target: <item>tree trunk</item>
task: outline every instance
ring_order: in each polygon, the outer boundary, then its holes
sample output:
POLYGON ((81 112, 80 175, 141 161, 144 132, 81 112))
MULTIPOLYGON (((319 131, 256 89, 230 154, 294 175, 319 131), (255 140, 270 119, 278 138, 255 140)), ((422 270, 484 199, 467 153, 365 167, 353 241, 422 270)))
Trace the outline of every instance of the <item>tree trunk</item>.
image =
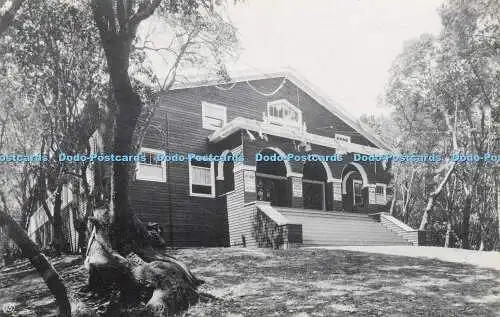
POLYGON ((77 227, 76 228, 78 236, 78 248, 79 252, 83 255, 85 255, 87 251, 87 239, 86 226, 83 225, 83 222, 79 222, 77 227))
POLYGON ((396 199, 396 190, 394 190, 393 193, 391 201, 390 211, 390 215, 393 216, 394 216, 394 212, 396 199))
POLYGON ((9 236, 18 246, 22 250, 23 256, 27 257, 43 279, 54 296, 59 308, 60 316, 71 316, 71 309, 67 294, 67 291, 61 278, 53 267, 42 253, 36 244, 29 238, 25 232, 12 217, 3 211, 0 211, 0 225, 6 229, 9 236))
POLYGON ((68 252, 68 245, 66 240, 64 236, 63 228, 62 209, 61 211, 62 203, 62 195, 63 185, 59 184, 56 189, 54 203, 53 226, 54 232, 53 241, 53 245, 57 254, 59 255, 63 252, 68 252))
POLYGON ((85 255, 87 250, 86 245, 87 247, 87 222, 88 222, 85 216, 83 218, 79 213, 79 212, 78 208, 72 208, 74 222, 74 226, 78 236, 78 246, 77 250, 83 255, 85 255))
POLYGON ((479 251, 484 251, 485 249, 485 241, 483 233, 481 231, 481 237, 479 251))
POLYGON ((409 214, 407 209, 407 205, 406 200, 407 202, 408 196, 406 192, 403 196, 403 203, 401 212, 402 214, 402 221, 406 224, 408 224, 409 218, 409 214))
MULTIPOLYGON (((15 17, 15 15, 20 8, 23 2, 23 0, 13 0, 12 2, 11 0, 10 8, 2 15, 0 15, 0 35, 8 28, 13 21, 15 17)), ((4 4, 3 1, 2 4, 4 4)))
POLYGON ((424 211, 419 229, 420 230, 426 230, 428 224, 431 211, 434 205, 435 199, 441 192, 444 186, 447 182, 455 168, 455 162, 451 162, 449 168, 441 182, 436 188, 434 191, 429 194, 429 198, 426 207, 424 211))
MULTIPOLYGON (((95 209, 93 217, 88 219, 94 224, 93 235, 90 239, 85 264, 89 271, 89 287, 98 289, 102 286, 115 285, 121 290, 122 303, 131 304, 142 300, 140 295, 149 294, 147 306, 155 310, 166 306, 168 316, 186 307, 199 297, 195 289, 201 283, 189 270, 186 266, 171 257, 157 253, 152 247, 165 246, 165 242, 158 233, 152 232, 134 215, 129 200, 129 187, 132 163, 113 161, 112 167, 110 209, 95 209), (153 294, 147 293, 153 289, 153 294)), ((114 124, 112 154, 117 155, 133 155, 133 138, 138 119, 143 106, 140 96, 134 91, 128 72, 131 48, 139 22, 152 15, 162 0, 148 1, 133 14, 134 6, 129 5, 127 1, 92 0, 91 5, 106 57, 111 82, 117 107, 113 112, 114 124)))
POLYGON ((495 181, 496 197, 496 201, 497 221, 497 229, 498 233, 497 237, 496 248, 497 251, 500 251, 500 171, 499 173, 500 167, 497 166, 495 169, 495 181))
MULTIPOLYGON (((128 44, 131 39, 119 37, 108 38, 108 42, 103 43, 108 62, 110 77, 113 88, 115 100, 118 106, 114 124, 113 143, 113 153, 116 155, 128 155, 133 154, 132 148, 134 131, 143 105, 139 96, 133 89, 128 73, 128 67, 129 49, 128 44)), ((127 241, 133 241, 135 228, 128 193, 129 193, 130 173, 131 163, 114 161, 112 165, 111 194, 111 202, 110 207, 111 215, 111 241, 112 248, 122 253, 126 248, 127 241)))
POLYGON ((461 228, 461 232, 462 248, 465 249, 470 249, 469 234, 470 228, 470 219, 472 204, 472 191, 468 191, 466 197, 462 214, 463 214, 463 219, 461 228))
MULTIPOLYGON (((73 212, 74 226, 77 232, 78 236, 78 249, 80 250, 81 254, 86 255, 87 251, 87 237, 88 219, 92 214, 94 207, 95 196, 99 196, 91 193, 87 176, 88 164, 82 168, 81 174, 82 178, 83 195, 82 193, 77 194, 76 197, 77 207, 73 208, 73 212), (79 207, 83 204, 85 209, 83 214, 79 207)), ((94 189, 94 193, 97 191, 97 183, 96 179, 100 179, 101 175, 96 176, 95 172, 92 180, 94 189)), ((90 154, 90 148, 89 151, 90 154)))
POLYGON ((450 240, 451 236, 452 226, 450 221, 448 221, 447 224, 447 229, 445 237, 445 242, 444 246, 445 248, 449 248, 450 246, 450 240))

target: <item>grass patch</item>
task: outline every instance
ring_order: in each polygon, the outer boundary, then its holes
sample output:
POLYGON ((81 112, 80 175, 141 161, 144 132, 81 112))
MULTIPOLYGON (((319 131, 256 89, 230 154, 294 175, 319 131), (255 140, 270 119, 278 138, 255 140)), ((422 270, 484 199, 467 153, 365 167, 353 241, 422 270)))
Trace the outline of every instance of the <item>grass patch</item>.
MULTIPOLYGON (((208 249, 184 249, 171 251, 172 255, 176 256, 207 282, 199 290, 217 296, 221 300, 199 303, 188 310, 183 316, 246 316, 293 316, 297 317, 320 316, 500 316, 500 272, 468 265, 428 259, 338 250, 306 249, 283 250, 224 248, 208 249)), ((7 302, 15 304, 14 312, 4 316, 55 316, 55 303, 43 282, 34 271, 17 263, 20 273, 10 267, 0 269, 0 305, 7 302)), ((107 303, 100 303, 98 298, 80 296, 79 290, 86 282, 86 273, 77 257, 53 259, 56 267, 62 275, 72 296, 92 307, 98 307, 107 303)))
POLYGON ((202 287, 202 291, 215 295, 222 300, 209 303, 199 303, 187 312, 187 316, 251 316, 444 316, 500 316, 500 272, 468 265, 428 259, 338 250, 304 249, 287 250, 203 249, 176 250, 175 255, 188 264, 196 273, 211 281, 202 287), (227 271, 220 271, 223 266, 227 271))

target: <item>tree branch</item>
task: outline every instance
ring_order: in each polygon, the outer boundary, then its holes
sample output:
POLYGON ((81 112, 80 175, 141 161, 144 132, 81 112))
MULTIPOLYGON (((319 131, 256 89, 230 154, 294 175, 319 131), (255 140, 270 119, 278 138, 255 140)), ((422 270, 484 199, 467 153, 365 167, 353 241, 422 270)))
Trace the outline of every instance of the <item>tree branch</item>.
POLYGON ((13 21, 18 10, 19 10, 22 5, 24 0, 13 0, 11 5, 9 9, 0 17, 0 35, 8 28, 13 21))
POLYGON ((60 316, 67 317, 71 317, 71 308, 67 294, 67 291, 63 281, 53 266, 41 252, 38 246, 32 241, 21 227, 8 213, 6 209, 6 199, 2 191, 0 195, 3 205, 0 211, 0 226, 5 227, 7 230, 9 236, 18 246, 22 250, 23 256, 27 257, 43 279, 54 297, 59 307, 60 316))
POLYGON ((131 29, 136 29, 140 22, 150 17, 159 6, 161 2, 161 0, 154 0, 152 1, 145 1, 140 4, 138 10, 135 14, 131 16, 130 21, 130 25, 131 29))

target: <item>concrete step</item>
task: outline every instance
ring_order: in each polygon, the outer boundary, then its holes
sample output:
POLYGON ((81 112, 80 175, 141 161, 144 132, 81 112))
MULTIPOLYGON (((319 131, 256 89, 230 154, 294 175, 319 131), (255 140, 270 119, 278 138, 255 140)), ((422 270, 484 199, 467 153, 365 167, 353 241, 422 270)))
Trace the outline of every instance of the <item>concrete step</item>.
POLYGON ((364 214, 354 214, 342 212, 334 212, 311 210, 284 208, 279 208, 278 211, 290 221, 302 225, 303 241, 303 245, 334 245, 338 246, 343 245, 410 245, 410 243, 382 225, 372 218, 364 214))

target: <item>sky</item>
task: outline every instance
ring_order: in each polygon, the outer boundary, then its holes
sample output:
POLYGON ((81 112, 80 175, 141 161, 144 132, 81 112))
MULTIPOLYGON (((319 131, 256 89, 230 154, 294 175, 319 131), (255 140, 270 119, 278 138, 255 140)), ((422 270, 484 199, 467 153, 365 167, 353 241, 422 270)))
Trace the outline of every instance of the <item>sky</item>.
POLYGON ((393 61, 402 50, 405 41, 417 37, 423 33, 432 33, 437 34, 440 30, 440 19, 437 11, 443 0, 248 0, 228 8, 229 16, 238 30, 242 50, 238 61, 229 65, 229 70, 250 70, 255 71, 285 67, 291 67, 354 115, 388 113, 388 110, 377 106, 377 100, 383 93, 385 84, 389 75, 388 71, 393 61))
MULTIPOLYGON (((253 73, 275 71, 281 68, 291 68, 325 94, 329 98, 356 117, 365 114, 389 114, 389 109, 380 107, 379 98, 383 95, 392 62, 402 50, 406 41, 417 37, 424 33, 439 33, 441 27, 438 9, 444 0, 245 0, 233 5, 233 0, 226 0, 227 15, 238 30, 240 53, 238 60, 228 62, 227 67, 231 75, 249 72, 253 73)), ((171 39, 167 27, 157 23, 154 19, 143 25, 144 32, 154 41, 156 47, 167 46, 171 39)), ((160 77, 167 73, 169 64, 163 62, 163 57, 151 55, 153 65, 160 77)), ((194 75, 199 77, 199 73, 207 75, 207 71, 194 70, 194 75)))

